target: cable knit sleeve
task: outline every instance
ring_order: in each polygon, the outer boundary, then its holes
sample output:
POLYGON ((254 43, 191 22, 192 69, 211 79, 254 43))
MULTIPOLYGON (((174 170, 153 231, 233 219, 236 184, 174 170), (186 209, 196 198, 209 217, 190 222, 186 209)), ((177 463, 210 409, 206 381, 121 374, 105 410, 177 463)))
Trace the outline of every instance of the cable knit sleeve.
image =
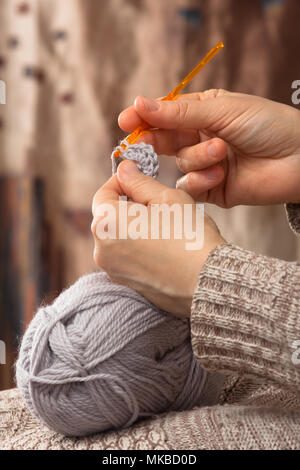
MULTIPOLYGON (((203 367, 209 370, 224 373, 239 373, 263 379, 268 379, 300 393, 300 263, 288 262, 255 254, 227 243, 218 247, 211 253, 199 275, 193 298, 191 314, 191 326, 192 344, 194 352, 203 367)), ((287 205, 287 211, 290 223, 295 231, 300 232, 300 205, 287 205)))

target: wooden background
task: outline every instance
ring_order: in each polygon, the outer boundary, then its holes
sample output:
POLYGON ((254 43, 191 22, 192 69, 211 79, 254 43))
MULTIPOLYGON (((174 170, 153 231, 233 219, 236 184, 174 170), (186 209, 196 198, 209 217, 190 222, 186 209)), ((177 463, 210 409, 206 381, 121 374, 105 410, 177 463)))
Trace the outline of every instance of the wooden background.
POLYGON ((1 340, 5 342, 6 348, 6 365, 1 365, 0 384, 0 389, 10 388, 13 384, 12 370, 16 357, 19 340, 38 305, 42 301, 49 301, 63 286, 62 258, 61 253, 55 252, 51 243, 51 230, 44 218, 45 211, 44 206, 43 183, 40 179, 33 180, 29 177, 0 177, 0 283, 1 287, 0 306, 0 312, 1 340))
MULTIPOLYGON (((0 339, 7 343, 7 365, 0 365, 0 390, 13 386, 13 367, 19 342, 25 327, 42 301, 51 301, 61 289, 95 268, 93 260, 93 242, 90 231, 92 196, 111 174, 110 152, 123 136, 117 125, 118 113, 132 103, 137 94, 155 97, 166 95, 199 61, 218 40, 223 40, 225 48, 195 79, 187 91, 198 91, 218 87, 268 97, 291 105, 292 82, 300 77, 300 30, 299 26, 300 8, 299 0, 63 0, 0 0, 0 79, 7 83, 7 104, 0 106, 0 339)), ((238 207, 227 211, 209 207, 225 238, 247 249, 288 260, 295 259, 300 255, 300 243, 289 229, 282 206, 260 208, 238 207)), ((173 158, 164 158, 161 163, 161 180, 173 187, 178 174, 173 158)))

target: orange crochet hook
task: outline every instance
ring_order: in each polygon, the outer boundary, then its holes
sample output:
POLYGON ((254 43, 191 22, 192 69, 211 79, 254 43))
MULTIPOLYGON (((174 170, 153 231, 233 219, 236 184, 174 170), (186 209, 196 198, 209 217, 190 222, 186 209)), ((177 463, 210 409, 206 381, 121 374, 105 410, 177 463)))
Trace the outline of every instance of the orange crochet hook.
MULTIPOLYGON (((208 53, 189 74, 177 85, 175 89, 170 92, 166 97, 162 98, 162 101, 169 101, 174 100, 177 96, 187 85, 199 72, 224 46, 223 42, 220 41, 215 47, 211 49, 208 53)), ((130 145, 134 144, 136 141, 146 130, 152 128, 145 122, 136 128, 134 132, 132 133, 125 139, 128 143, 130 145)), ((117 150, 114 155, 115 157, 119 157, 121 154, 120 150, 117 150)), ((121 146, 124 150, 127 148, 125 144, 121 144, 121 146)))

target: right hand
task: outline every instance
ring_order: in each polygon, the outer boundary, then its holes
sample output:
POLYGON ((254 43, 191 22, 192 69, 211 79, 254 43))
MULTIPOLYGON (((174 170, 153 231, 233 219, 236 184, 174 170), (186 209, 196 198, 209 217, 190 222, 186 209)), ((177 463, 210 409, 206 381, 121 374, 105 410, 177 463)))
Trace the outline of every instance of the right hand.
POLYGON ((300 112, 295 108, 255 96, 228 92, 224 90, 210 90, 205 92, 182 95, 175 101, 150 100, 142 97, 137 98, 134 105, 122 112, 119 118, 119 125, 124 131, 131 132, 144 120, 152 127, 157 129, 143 135, 139 140, 153 145, 157 153, 175 156, 179 169, 186 175, 177 182, 177 187, 183 189, 198 201, 211 203, 227 208, 241 204, 254 205, 277 204, 289 202, 300 203, 300 112), (150 109, 152 103, 159 105, 158 109, 150 109))

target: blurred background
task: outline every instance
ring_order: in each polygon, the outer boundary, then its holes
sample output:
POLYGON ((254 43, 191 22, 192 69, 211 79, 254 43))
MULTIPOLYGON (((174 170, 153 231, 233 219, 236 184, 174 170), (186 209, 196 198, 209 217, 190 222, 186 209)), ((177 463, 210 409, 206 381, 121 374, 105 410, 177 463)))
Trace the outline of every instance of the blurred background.
MULTIPOLYGON (((65 287, 85 273, 95 269, 93 261, 93 243, 90 231, 92 196, 111 174, 110 152, 124 134, 118 129, 117 118, 120 111, 132 103, 138 93, 153 97, 166 95, 220 39, 225 43, 225 48, 198 76, 186 91, 199 91, 211 88, 221 88, 264 96, 291 105, 292 82, 300 77, 300 64, 299 60, 300 32, 299 26, 300 0, 58 0, 0 0, 0 77, 7 85, 6 105, 0 105, 0 339, 6 343, 6 365, 0 365, 0 390, 14 386, 13 370, 18 344, 26 326, 40 303, 50 301, 65 287)), ((258 208, 240 207, 229 210, 208 207, 227 240, 260 253, 288 260, 296 259, 300 250, 300 244, 288 227, 283 206, 258 208)), ((172 187, 178 175, 173 158, 162 157, 160 180, 172 187)))

